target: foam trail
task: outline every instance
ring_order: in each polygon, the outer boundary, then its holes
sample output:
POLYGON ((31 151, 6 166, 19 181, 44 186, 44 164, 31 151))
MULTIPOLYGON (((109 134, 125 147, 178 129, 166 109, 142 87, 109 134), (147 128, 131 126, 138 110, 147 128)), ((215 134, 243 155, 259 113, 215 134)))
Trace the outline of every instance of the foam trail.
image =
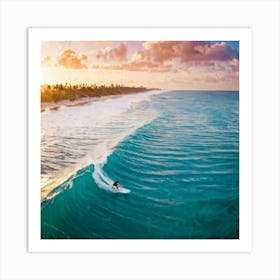
POLYGON ((92 176, 98 186, 103 189, 108 190, 113 192, 112 186, 113 182, 113 180, 108 177, 103 170, 103 166, 104 166, 107 160, 105 162, 99 163, 98 162, 94 164, 94 171, 92 174, 92 176))

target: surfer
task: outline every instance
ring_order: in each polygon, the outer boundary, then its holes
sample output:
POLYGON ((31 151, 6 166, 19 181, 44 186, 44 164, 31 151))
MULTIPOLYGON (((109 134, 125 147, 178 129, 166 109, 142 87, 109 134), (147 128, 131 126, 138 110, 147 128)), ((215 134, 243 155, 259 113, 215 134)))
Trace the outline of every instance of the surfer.
POLYGON ((116 190, 119 191, 119 187, 120 185, 119 181, 115 181, 113 184, 113 188, 114 188, 118 189, 116 190))

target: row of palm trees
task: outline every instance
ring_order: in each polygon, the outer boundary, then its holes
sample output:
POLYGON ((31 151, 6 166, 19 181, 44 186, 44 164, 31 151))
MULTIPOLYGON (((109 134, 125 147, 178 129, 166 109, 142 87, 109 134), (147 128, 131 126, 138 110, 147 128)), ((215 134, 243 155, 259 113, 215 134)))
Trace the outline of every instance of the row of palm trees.
POLYGON ((130 87, 122 85, 116 84, 112 84, 108 86, 106 85, 99 85, 93 84, 89 85, 85 83, 73 85, 66 83, 65 84, 41 85, 41 102, 57 102, 63 100, 68 100, 72 101, 80 98, 87 97, 98 97, 107 95, 124 94, 138 92, 142 92, 150 90, 144 87, 130 87))

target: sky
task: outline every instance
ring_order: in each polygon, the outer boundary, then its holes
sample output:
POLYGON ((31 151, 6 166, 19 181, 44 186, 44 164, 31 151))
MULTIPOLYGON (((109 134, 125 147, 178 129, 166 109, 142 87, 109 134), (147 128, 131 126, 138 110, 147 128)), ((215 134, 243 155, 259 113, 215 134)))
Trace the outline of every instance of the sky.
POLYGON ((41 44, 41 84, 56 84, 60 83, 77 84, 84 83, 101 85, 120 84, 128 86, 143 86, 149 88, 174 89, 199 90, 239 90, 239 41, 43 41, 41 44))

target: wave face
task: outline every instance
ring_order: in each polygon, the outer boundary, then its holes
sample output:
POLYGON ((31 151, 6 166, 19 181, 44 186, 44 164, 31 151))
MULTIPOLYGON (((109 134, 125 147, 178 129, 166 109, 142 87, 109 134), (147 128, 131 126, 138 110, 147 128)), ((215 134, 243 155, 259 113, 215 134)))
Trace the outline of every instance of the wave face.
POLYGON ((69 108, 42 114, 42 191, 46 186, 44 178, 55 182, 50 189, 49 185, 41 203, 41 238, 138 239, 206 239, 213 238, 232 239, 239 238, 239 92, 187 91, 172 91, 159 94, 151 93, 144 93, 105 100, 85 106, 69 108), (123 187, 132 191, 126 194, 115 193, 110 187, 115 180, 120 181, 123 187), (59 174, 69 174, 65 177, 58 180, 59 174), (72 168, 72 173, 66 172, 72 168))

